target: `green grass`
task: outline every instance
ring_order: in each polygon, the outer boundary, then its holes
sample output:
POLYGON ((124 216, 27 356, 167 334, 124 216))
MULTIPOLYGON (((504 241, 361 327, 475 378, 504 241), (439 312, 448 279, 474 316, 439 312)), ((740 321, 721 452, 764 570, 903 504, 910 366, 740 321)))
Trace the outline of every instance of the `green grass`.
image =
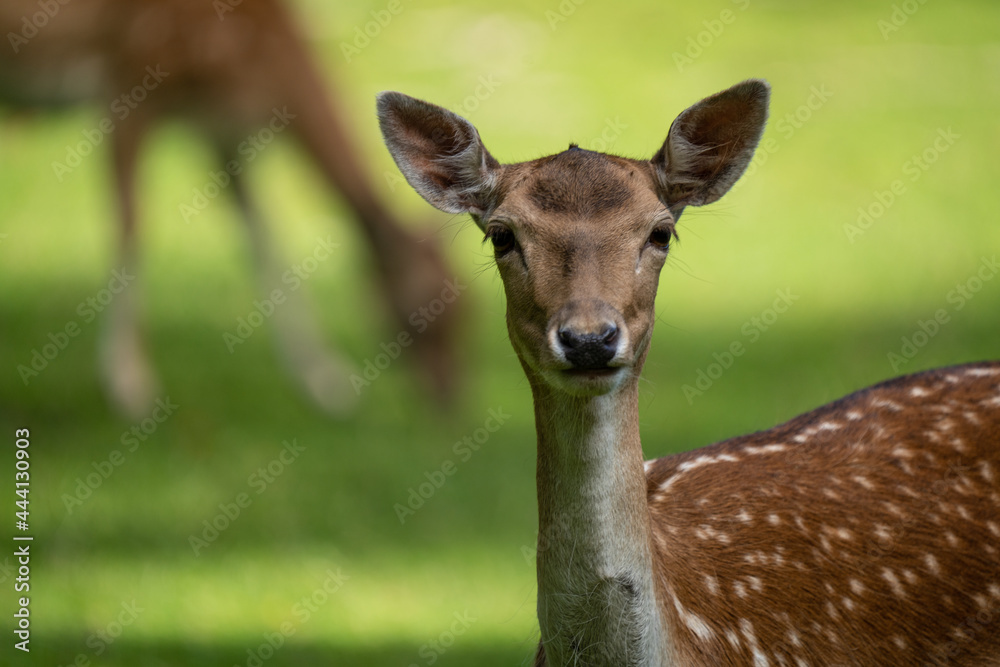
MULTIPOLYGON (((131 424, 110 413, 97 379, 95 350, 101 322, 89 323, 42 375, 25 387, 15 370, 107 282, 115 262, 113 212, 102 153, 58 183, 49 165, 99 117, 96 109, 0 121, 0 397, 0 432, 10 443, 15 427, 32 431, 32 653, 10 664, 68 665, 80 654, 100 665, 239 665, 286 621, 296 630, 265 665, 527 665, 534 645, 534 432, 528 388, 505 335, 503 290, 469 222, 434 215, 410 190, 385 179, 396 171, 381 145, 373 117, 374 93, 393 88, 464 111, 498 159, 514 162, 563 149, 570 140, 591 147, 610 122, 622 127, 608 150, 632 156, 652 156, 676 114, 691 102, 749 76, 766 76, 774 88, 768 157, 720 204, 683 214, 681 239, 662 275, 658 326, 642 387, 642 429, 647 456, 669 454, 770 425, 883 378, 935 366, 1000 356, 1000 276, 958 311, 947 295, 1000 249, 995 178, 1000 106, 1000 6, 987 2, 928 3, 885 41, 876 24, 892 13, 892 3, 800 4, 714 2, 664 9, 664 3, 584 3, 552 30, 544 13, 559 3, 404 3, 405 9, 348 65, 340 47, 382 2, 331 8, 315 0, 301 3, 319 52, 389 201, 406 217, 440 226, 457 276, 469 285, 462 351, 467 382, 458 414, 444 418, 420 395, 405 363, 395 364, 364 392, 358 413, 341 423, 325 419, 303 403, 273 353, 273 330, 266 325, 230 356, 221 340, 257 298, 245 239, 232 204, 222 197, 188 225, 177 212, 212 167, 206 148, 184 127, 168 126, 156 135, 142 172, 144 322, 164 390, 179 409, 71 514, 62 499, 117 448, 131 424), (940 127, 961 136, 863 235, 850 242, 844 228, 896 178, 907 179, 906 161, 932 144, 940 127), (672 55, 728 7, 737 17, 694 62, 679 72, 672 55), (459 470, 403 524, 393 508, 449 458, 459 470), (942 307, 951 319, 897 374, 886 358, 942 307), (188 539, 244 491, 254 501, 208 546, 195 556, 188 539), (490 407, 512 416, 469 461, 458 462, 451 445, 483 424, 490 407), (736 340, 748 350, 702 395, 687 401, 682 390, 736 340), (260 493, 247 480, 292 438, 307 449, 260 493), (790 290, 799 300, 753 343, 740 330, 772 305, 777 290, 790 290), (292 609, 338 569, 350 578, 303 622, 292 609), (93 640, 133 601, 144 610, 99 657, 93 640), (812 86, 825 86, 833 95, 792 133, 778 123, 808 100, 812 86), (477 619, 442 653, 427 648, 465 612, 477 619), (463 101, 490 75, 498 85, 477 107, 463 101)), ((263 154, 252 174, 278 245, 290 263, 310 252, 317 236, 330 234, 341 248, 306 284, 329 342, 361 363, 393 335, 374 299, 365 245, 336 197, 325 192, 317 174, 293 146, 280 141, 263 154)), ((12 501, 12 448, 4 446, 0 491, 12 501)), ((11 654, 11 616, 5 610, 3 653, 11 654)))

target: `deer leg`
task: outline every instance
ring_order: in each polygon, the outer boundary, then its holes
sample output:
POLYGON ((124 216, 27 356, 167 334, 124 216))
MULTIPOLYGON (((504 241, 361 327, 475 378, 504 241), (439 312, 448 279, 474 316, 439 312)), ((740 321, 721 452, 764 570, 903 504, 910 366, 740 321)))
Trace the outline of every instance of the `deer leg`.
MULTIPOLYGON (((325 347, 306 294, 298 290, 281 287, 286 301, 277 305, 272 320, 276 329, 278 351, 283 362, 309 398, 325 412, 334 416, 342 416, 352 411, 357 401, 357 394, 349 379, 354 368, 351 363, 325 347)), ((261 213, 249 194, 243 176, 233 176, 232 186, 235 197, 247 227, 261 292, 267 294, 278 288, 283 270, 276 261, 261 213)))
POLYGON ((133 277, 110 304, 99 342, 99 362, 102 379, 111 402, 115 408, 129 418, 139 419, 145 416, 151 408, 158 388, 155 372, 149 362, 137 316, 139 294, 135 278, 138 268, 137 229, 137 214, 135 198, 135 177, 139 152, 146 128, 145 123, 134 114, 119 125, 112 138, 113 168, 120 225, 119 254, 123 275, 133 277))
POLYGON ((314 84, 298 88, 292 96, 298 116, 292 126, 302 143, 354 213, 371 248, 379 284, 393 320, 393 339, 403 330, 410 334, 413 342, 408 348, 417 364, 425 386, 441 405, 447 406, 454 397, 457 381, 457 367, 454 340, 464 299, 458 296, 460 288, 449 269, 437 239, 424 232, 409 229, 386 207, 367 174, 366 163, 355 145, 349 123, 334 100, 322 93, 326 85, 303 58, 302 71, 315 79, 314 84))

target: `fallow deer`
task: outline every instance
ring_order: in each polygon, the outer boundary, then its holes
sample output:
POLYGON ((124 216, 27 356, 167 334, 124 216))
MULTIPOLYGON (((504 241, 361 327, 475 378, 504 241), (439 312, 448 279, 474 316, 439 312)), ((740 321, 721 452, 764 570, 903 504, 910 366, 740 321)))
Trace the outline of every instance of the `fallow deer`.
MULTIPOLYGON (((112 145, 117 206, 121 225, 121 260, 118 265, 135 274, 137 261, 136 161, 153 126, 170 117, 189 121, 206 134, 216 155, 219 179, 235 197, 248 228, 262 284, 269 293, 286 267, 277 259, 245 178, 248 140, 277 123, 296 136, 358 220, 374 257, 381 287, 397 328, 410 329, 410 317, 446 289, 447 267, 434 239, 422 240, 424 233, 408 228, 387 208, 370 180, 348 120, 325 93, 327 85, 293 19, 280 0, 71 0, 5 0, 0 7, 0 34, 5 38, 0 53, 0 105, 33 110, 83 103, 99 103, 106 117, 90 129, 112 145)), ((310 396, 322 407, 337 414, 347 409, 357 396, 346 372, 351 364, 326 351, 308 312, 288 289, 288 301, 274 321, 281 355, 310 396)), ((157 384, 147 359, 135 313, 136 288, 130 287, 111 303, 110 323, 101 344, 102 373, 114 403, 130 414, 145 416, 157 384)), ((456 315, 451 307, 414 339, 413 352, 430 387, 444 399, 453 388, 454 366, 449 349, 456 315)))
POLYGON ((469 213, 491 242, 507 299, 507 331, 533 392, 537 433, 537 489, 539 509, 538 606, 541 641, 535 665, 807 666, 836 665, 1000 665, 1000 362, 975 363, 909 375, 865 389, 771 429, 643 463, 636 389, 652 333, 658 279, 683 209, 713 203, 729 190, 746 169, 765 126, 771 89, 764 81, 749 80, 698 102, 675 119, 660 150, 647 162, 577 148, 530 162, 502 165, 490 155, 472 124, 445 109, 391 91, 378 97, 378 115, 386 144, 408 182, 431 204, 449 213, 469 213))

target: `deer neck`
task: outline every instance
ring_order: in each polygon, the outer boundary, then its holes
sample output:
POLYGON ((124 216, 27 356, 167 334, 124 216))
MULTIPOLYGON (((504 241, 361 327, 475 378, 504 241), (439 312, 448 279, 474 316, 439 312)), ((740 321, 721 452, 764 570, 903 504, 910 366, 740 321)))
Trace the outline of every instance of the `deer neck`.
POLYGON ((537 557, 539 597, 538 604, 542 638, 550 664, 594 664, 667 665, 653 573, 651 522, 646 497, 646 483, 638 425, 637 378, 630 378, 617 392, 597 397, 575 397, 550 388, 528 370, 533 392, 538 443, 537 487, 539 504, 539 541, 537 557))

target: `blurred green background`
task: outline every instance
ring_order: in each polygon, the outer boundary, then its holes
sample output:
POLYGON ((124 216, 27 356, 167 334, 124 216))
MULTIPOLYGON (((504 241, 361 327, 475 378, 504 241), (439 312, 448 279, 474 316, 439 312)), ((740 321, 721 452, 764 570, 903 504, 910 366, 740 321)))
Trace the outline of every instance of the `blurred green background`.
MULTIPOLYGON (((652 156, 682 108, 751 75, 773 84, 772 118, 755 165, 734 191, 715 206, 685 212, 674 252, 662 274, 657 327, 642 386, 641 415, 645 454, 653 458, 769 426, 878 380, 933 366, 1000 357, 1000 278, 987 262, 1000 250, 996 180, 1000 133, 1000 8, 995 2, 615 2, 402 1, 403 10, 348 62, 342 49, 386 2, 294 4, 388 202, 415 225, 431 221, 445 240, 455 274, 465 285, 466 330, 461 346, 467 383, 457 415, 443 418, 419 391, 405 362, 394 364, 363 392, 357 414, 336 423, 306 404, 278 363, 268 325, 230 355, 221 340, 258 298, 246 239, 232 203, 222 196, 188 225, 177 211, 216 166, 195 133, 180 124, 161 127, 141 167, 143 319, 165 396, 180 407, 81 504, 68 511, 63 499, 115 449, 133 424, 111 413, 98 383, 95 349, 101 324, 91 324, 27 387, 15 370, 108 281, 114 261, 115 217, 103 155, 57 183, 50 165, 101 116, 98 108, 28 118, 4 113, 0 120, 0 427, 4 440, 0 494, 13 509, 13 430, 32 432, 32 654, 12 651, 12 547, 0 551, 5 664, 69 665, 80 658, 101 665, 257 665, 426 665, 529 665, 536 640, 534 562, 534 429, 528 388, 505 335, 503 293, 479 234, 467 220, 437 215, 404 185, 380 142, 373 111, 375 93, 392 88, 452 108, 472 121, 497 159, 514 162, 560 151, 570 142, 634 157, 652 156), (393 508, 450 459, 458 470, 403 524, 393 508), (196 556, 189 540, 242 492, 253 502, 196 556), (491 408, 511 415, 467 461, 452 446, 484 425, 491 408), (286 439, 306 448, 258 494, 251 475, 276 460, 286 439), (697 381, 736 340, 747 349, 701 395, 682 390, 697 381), (858 208, 877 214, 897 178, 906 189, 863 229, 858 208), (768 312, 780 289, 798 298, 774 320, 768 312), (929 338, 914 334, 942 308, 948 320, 929 338), (921 345, 894 369, 887 355, 903 353, 904 338, 921 345), (275 652, 265 648, 284 624, 295 631, 275 652), (343 575, 337 591, 319 595, 330 571, 343 575)), ((340 248, 306 284, 328 341, 362 365, 395 335, 374 299, 366 247, 352 220, 295 144, 282 140, 264 152, 250 174, 288 264, 310 254, 318 236, 331 235, 340 248)))

